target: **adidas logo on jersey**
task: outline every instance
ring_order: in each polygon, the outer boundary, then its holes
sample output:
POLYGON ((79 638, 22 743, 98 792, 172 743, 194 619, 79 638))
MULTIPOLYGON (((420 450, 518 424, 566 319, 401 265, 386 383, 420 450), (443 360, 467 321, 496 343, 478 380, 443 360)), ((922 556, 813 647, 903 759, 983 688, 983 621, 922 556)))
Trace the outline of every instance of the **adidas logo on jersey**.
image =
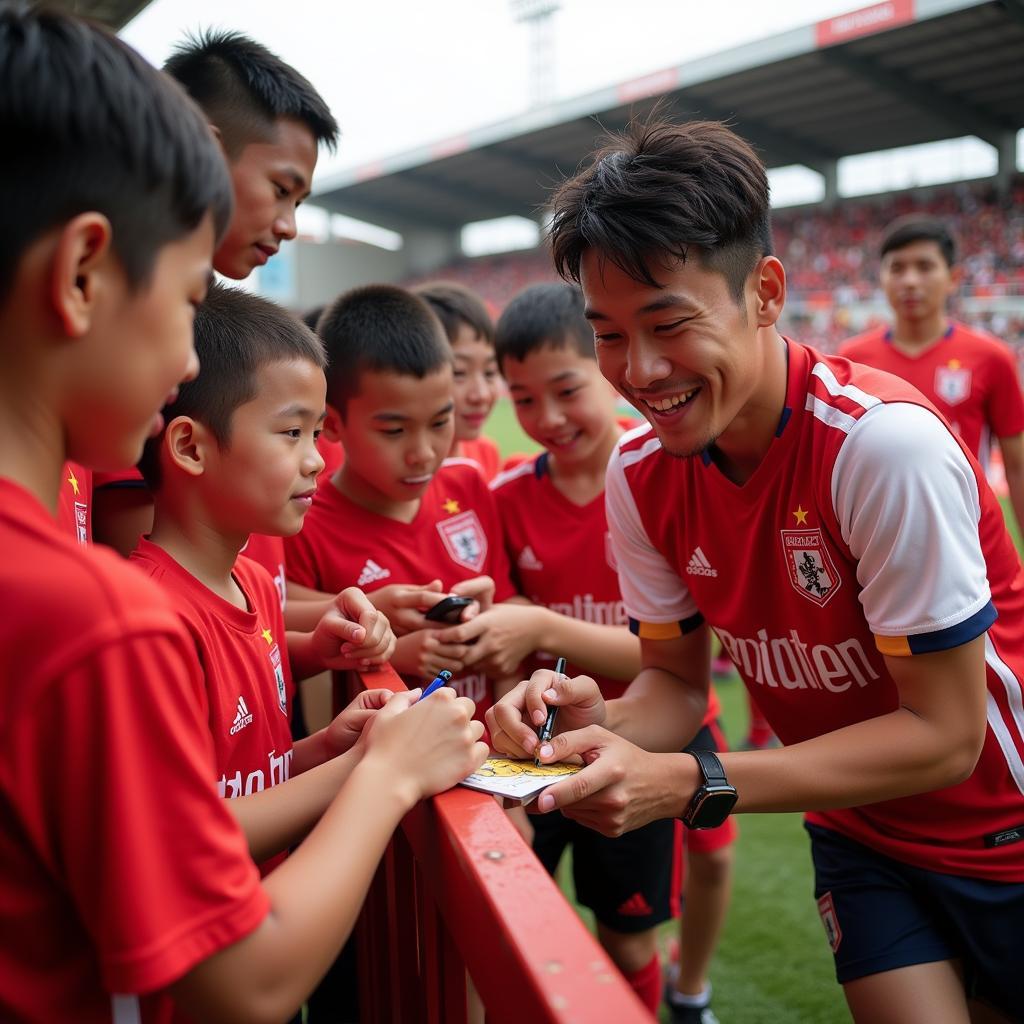
POLYGON ((629 916, 638 917, 647 916, 653 914, 653 910, 641 892, 636 892, 618 907, 617 912, 620 916, 629 916))
POLYGON ((236 714, 233 724, 229 731, 229 735, 234 736, 244 728, 252 723, 253 719, 253 715, 248 709, 243 697, 239 696, 237 705, 236 714))
POLYGON ((533 551, 531 546, 527 545, 520 553, 517 560, 517 564, 518 568, 526 570, 538 571, 543 570, 543 564, 537 557, 533 551))
POLYGON ((367 585, 387 578, 391 575, 390 570, 383 568, 371 559, 368 558, 363 568, 357 581, 357 586, 362 587, 367 585))
POLYGON ((686 571, 689 575, 694 575, 717 578, 718 574, 717 570, 713 568, 701 548, 697 545, 687 566, 686 571))

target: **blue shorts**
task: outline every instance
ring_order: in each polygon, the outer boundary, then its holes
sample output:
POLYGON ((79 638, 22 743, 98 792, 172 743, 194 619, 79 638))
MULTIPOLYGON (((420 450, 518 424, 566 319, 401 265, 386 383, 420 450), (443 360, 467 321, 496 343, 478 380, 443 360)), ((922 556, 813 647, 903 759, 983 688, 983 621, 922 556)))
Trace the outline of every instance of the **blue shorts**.
POLYGON ((1024 971, 1021 957, 1024 920, 1024 883, 1009 883, 933 872, 899 862, 830 829, 807 824, 816 876, 815 897, 835 959, 837 979, 841 984, 876 973, 922 963, 955 959, 961 961, 968 995, 993 1005, 1014 1020, 1024 1019, 1024 971))

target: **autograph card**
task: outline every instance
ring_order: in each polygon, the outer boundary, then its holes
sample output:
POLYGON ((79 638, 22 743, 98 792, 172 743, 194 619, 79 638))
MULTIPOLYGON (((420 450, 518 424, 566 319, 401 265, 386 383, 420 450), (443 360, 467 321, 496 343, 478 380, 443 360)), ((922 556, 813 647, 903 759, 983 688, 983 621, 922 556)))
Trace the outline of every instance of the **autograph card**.
POLYGON ((516 760, 500 757, 489 757, 478 770, 459 783, 469 788, 502 797, 507 801, 523 804, 529 803, 546 788, 561 778, 578 772, 582 766, 568 763, 558 763, 537 767, 532 760, 516 760))

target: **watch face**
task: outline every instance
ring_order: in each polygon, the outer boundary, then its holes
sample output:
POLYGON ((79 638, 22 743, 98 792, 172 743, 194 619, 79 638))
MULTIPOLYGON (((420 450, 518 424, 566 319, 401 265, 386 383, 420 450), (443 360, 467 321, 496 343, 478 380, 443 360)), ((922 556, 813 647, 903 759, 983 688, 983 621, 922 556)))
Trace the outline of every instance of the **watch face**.
POLYGON ((734 787, 726 785, 724 786, 705 786, 700 789, 683 819, 685 824, 692 829, 703 829, 716 827, 722 824, 728 816, 737 801, 737 793, 734 787))

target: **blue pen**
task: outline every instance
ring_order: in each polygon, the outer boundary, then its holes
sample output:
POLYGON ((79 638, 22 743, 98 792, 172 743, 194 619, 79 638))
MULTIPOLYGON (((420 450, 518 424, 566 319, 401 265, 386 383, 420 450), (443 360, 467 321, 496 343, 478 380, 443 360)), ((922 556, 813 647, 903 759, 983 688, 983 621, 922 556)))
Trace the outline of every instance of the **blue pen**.
POLYGON ((444 685, 451 679, 452 673, 447 670, 441 670, 437 676, 427 687, 422 694, 420 699, 425 698, 444 685))

